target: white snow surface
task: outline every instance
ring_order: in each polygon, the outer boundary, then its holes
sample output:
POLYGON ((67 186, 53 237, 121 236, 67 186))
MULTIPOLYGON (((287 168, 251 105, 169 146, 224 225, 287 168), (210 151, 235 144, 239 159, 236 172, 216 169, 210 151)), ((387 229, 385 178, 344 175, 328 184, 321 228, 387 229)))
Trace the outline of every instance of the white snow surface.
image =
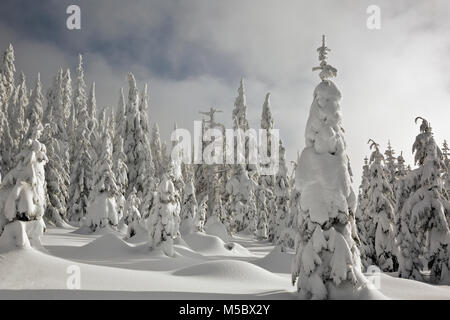
MULTIPOLYGON (((101 232, 82 234, 71 229, 52 228, 42 236, 43 250, 38 250, 28 246, 0 252, 0 299, 168 299, 297 299, 296 288, 290 284, 290 266, 293 255, 291 251, 284 252, 266 241, 257 241, 244 234, 229 238, 230 242, 226 243, 216 236, 199 232, 188 234, 174 243, 175 257, 168 257, 160 250, 150 250, 147 243, 131 243, 124 240, 124 235, 109 228, 102 228, 101 232), (79 266, 81 288, 77 290, 69 290, 66 284, 70 275, 70 266, 79 266)), ((396 278, 382 273, 380 290, 382 295, 374 296, 370 294, 370 290, 356 293, 351 290, 338 290, 339 295, 330 297, 344 299, 352 298, 367 299, 381 298, 402 299, 450 299, 450 286, 435 286, 415 281, 396 278)))

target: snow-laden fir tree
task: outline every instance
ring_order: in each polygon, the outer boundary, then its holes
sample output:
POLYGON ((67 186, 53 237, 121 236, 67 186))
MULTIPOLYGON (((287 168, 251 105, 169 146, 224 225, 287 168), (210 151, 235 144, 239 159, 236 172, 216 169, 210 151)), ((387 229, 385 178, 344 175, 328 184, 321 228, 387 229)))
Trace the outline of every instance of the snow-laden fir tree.
POLYGON ((388 179, 392 189, 394 188, 396 177, 396 171, 397 167, 396 163, 395 152, 393 149, 389 139, 387 147, 384 154, 386 156, 384 157, 385 161, 385 169, 387 172, 388 179))
POLYGON ((121 144, 123 149, 123 147, 125 136, 125 128, 126 124, 125 111, 125 99, 124 95, 123 88, 120 88, 120 94, 118 104, 114 118, 114 129, 113 148, 114 152, 118 151, 121 147, 120 146, 121 144))
POLYGON ((124 139, 120 138, 113 150, 113 171, 116 177, 116 182, 118 190, 117 201, 118 209, 118 215, 119 217, 123 216, 124 212, 126 190, 128 186, 128 182, 126 162, 126 156, 123 149, 123 140, 124 139))
POLYGON ((166 255, 173 257, 174 255, 173 241, 179 234, 180 216, 180 204, 176 189, 173 182, 174 179, 172 166, 169 166, 166 173, 164 174, 158 187, 157 200, 153 208, 150 216, 147 220, 147 229, 149 232, 149 245, 151 249, 161 248, 166 255))
MULTIPOLYGON (((268 237, 269 241, 277 242, 277 215, 278 209, 276 205, 277 202, 275 198, 276 195, 275 190, 275 186, 276 182, 274 173, 269 175, 259 175, 259 186, 266 189, 270 190, 270 193, 266 193, 268 209, 268 237)), ((261 152, 266 152, 268 158, 271 159, 271 154, 272 136, 271 132, 274 128, 274 120, 272 114, 272 109, 270 101, 270 93, 267 93, 265 99, 262 110, 261 123, 261 129, 267 130, 265 138, 267 142, 266 145, 267 146, 266 150, 261 150, 261 152)), ((267 164, 260 164, 260 166, 270 167, 273 164, 269 163, 267 164)))
MULTIPOLYGON (((70 72, 63 73, 63 70, 60 68, 57 75, 54 78, 52 86, 47 92, 47 107, 45 111, 44 121, 51 126, 51 132, 58 145, 53 147, 53 151, 57 150, 58 154, 51 152, 47 155, 50 157, 57 157, 49 160, 53 164, 57 161, 61 162, 57 169, 62 171, 59 175, 63 179, 58 186, 62 191, 61 193, 64 197, 64 204, 68 201, 68 195, 67 191, 70 183, 70 141, 68 133, 66 111, 71 109, 72 99, 72 92, 70 72)), ((51 137, 46 136, 46 141, 51 137)))
POLYGON ((45 230, 45 224, 42 219, 44 214, 46 202, 45 173, 45 165, 47 161, 46 150, 45 146, 38 140, 42 131, 42 125, 38 125, 33 131, 32 138, 28 140, 22 145, 24 149, 17 156, 17 165, 4 178, 0 187, 0 233, 11 233, 8 240, 13 241, 16 246, 26 246, 26 242, 33 244, 39 242, 39 238, 45 230), (20 226, 21 231, 17 231, 17 226, 16 221, 27 221, 28 227, 20 226), (29 239, 24 240, 27 233, 29 239))
POLYGON ((430 124, 424 119, 419 117, 415 120, 421 120, 420 132, 413 145, 414 160, 418 167, 416 171, 416 187, 403 206, 401 215, 409 225, 407 227, 415 249, 412 253, 402 254, 400 261, 401 277, 416 278, 418 271, 415 262, 420 254, 425 260, 426 265, 430 272, 430 280, 434 283, 450 281, 449 266, 450 233, 447 219, 450 208, 450 203, 446 195, 443 179, 443 174, 445 167, 441 150, 435 142, 430 124))
POLYGON ((247 106, 245 92, 244 81, 241 77, 240 84, 238 91, 238 95, 236 99, 235 98, 234 108, 232 113, 233 127, 234 130, 240 129, 244 131, 249 130, 249 125, 247 117, 247 106))
POLYGON ((136 187, 137 195, 141 200, 140 207, 140 212, 142 216, 148 215, 152 204, 152 182, 153 170, 149 139, 148 124, 148 104, 147 87, 145 84, 142 100, 139 100, 139 94, 134 75, 130 73, 128 76, 129 86, 128 102, 126 106, 126 119, 124 143, 124 151, 127 156, 128 180, 128 194, 132 189, 136 187))
POLYGON ((42 124, 43 110, 43 104, 44 98, 42 94, 42 85, 40 79, 40 74, 38 73, 34 87, 32 91, 27 111, 25 117, 29 123, 28 129, 27 133, 25 137, 27 140, 31 138, 33 132, 33 128, 37 128, 39 124, 42 124))
POLYGON ((152 158, 153 160, 155 171, 155 177, 159 179, 160 178, 161 178, 164 172, 164 168, 163 161, 161 141, 160 136, 159 127, 157 123, 155 123, 152 130, 151 145, 152 158))
POLYGON ((375 264, 384 272, 392 272, 396 270, 398 265, 397 258, 398 251, 396 243, 394 226, 395 220, 394 206, 395 206, 393 193, 389 179, 389 173, 383 165, 385 160, 382 154, 379 150, 379 145, 369 139, 370 146, 373 151, 370 158, 369 175, 368 203, 365 212, 371 222, 366 224, 366 240, 369 245, 373 246, 375 255, 373 258, 375 264))
POLYGON ((290 195, 289 200, 289 208, 288 215, 286 221, 286 227, 283 232, 281 236, 284 243, 288 248, 295 248, 295 240, 297 232, 298 226, 298 216, 300 212, 300 193, 296 187, 295 189, 295 174, 297 163, 296 161, 292 161, 293 165, 293 168, 289 182, 290 191, 289 192, 290 195))
POLYGON ((181 219, 180 226, 180 233, 183 235, 198 231, 195 225, 195 221, 197 217, 198 213, 198 205, 195 194, 195 188, 192 176, 190 176, 186 183, 184 188, 184 192, 183 201, 181 205, 181 211, 180 215, 181 219))
MULTIPOLYGON (((26 122, 25 115, 27 108, 28 110, 29 99, 28 90, 26 84, 26 80, 25 75, 21 71, 19 79, 19 84, 16 90, 14 101, 13 110, 10 109, 9 118, 10 116, 10 123, 11 135, 14 140, 15 149, 14 154, 16 155, 20 152, 22 140, 27 130, 28 123, 26 122)), ((10 101, 11 104, 13 101, 10 101)))
POLYGON ((138 192, 142 192, 142 190, 138 190, 136 183, 138 175, 139 164, 137 163, 138 159, 136 154, 137 144, 136 133, 139 128, 140 124, 139 101, 139 93, 134 75, 129 72, 128 77, 129 86, 128 101, 126 105, 125 118, 126 123, 124 137, 124 151, 127 156, 128 178, 129 184, 127 194, 129 195, 134 187, 138 192))
POLYGON ((256 207, 254 207, 255 196, 254 193, 258 187, 256 183, 249 177, 244 165, 240 164, 235 166, 231 177, 226 186, 226 190, 232 200, 231 207, 233 214, 233 229, 237 232, 248 230, 253 233, 256 227, 255 212, 256 207))
POLYGON ((84 76, 82 57, 80 54, 73 97, 74 110, 76 111, 76 125, 72 147, 73 153, 73 158, 71 166, 69 193, 69 201, 68 212, 71 221, 78 222, 86 215, 86 208, 92 186, 91 180, 92 178, 90 132, 88 128, 89 115, 87 109, 86 86, 84 76))
MULTIPOLYGON (((45 175, 48 198, 45 213, 46 220, 49 224, 61 227, 67 226, 66 222, 67 218, 67 207, 68 189, 69 173, 65 165, 67 164, 64 156, 66 153, 58 137, 59 129, 58 124, 53 117, 53 105, 48 105, 46 117, 47 122, 42 135, 42 142, 46 145, 48 161, 46 165, 45 175)), ((29 106, 27 118, 30 122, 30 128, 27 135, 31 135, 34 127, 41 123, 43 115, 41 87, 39 75, 32 94, 29 106)))
POLYGON ((370 266, 374 264, 375 250, 373 239, 369 234, 369 230, 373 230, 373 223, 372 216, 368 210, 369 204, 370 173, 369 166, 369 159, 365 156, 362 173, 361 184, 359 188, 358 201, 357 209, 355 213, 355 218, 360 241, 359 246, 362 265, 365 271, 370 266))
POLYGON ((136 131, 137 146, 136 146, 138 169, 138 176, 136 182, 139 197, 141 198, 141 205, 139 210, 143 218, 147 218, 150 214, 151 209, 153 205, 156 188, 154 178, 154 169, 150 146, 150 135, 148 121, 148 91, 147 84, 145 84, 143 89, 139 106, 139 112, 140 114, 139 119, 140 123, 136 131))
POLYGON ((204 197, 202 202, 199 203, 198 208, 198 213, 195 218, 194 221, 195 230, 199 232, 203 232, 205 224, 207 212, 207 201, 208 201, 207 197, 208 196, 204 197))
POLYGON ((355 240, 358 241, 354 219, 356 200, 351 184, 351 177, 342 124, 340 102, 341 94, 337 87, 329 78, 336 75, 336 69, 328 65, 326 61, 326 55, 329 50, 325 45, 325 38, 322 45, 318 50, 321 62, 320 75, 322 82, 314 89, 314 97, 306 127, 305 140, 306 145, 301 154, 296 171, 296 187, 301 193, 298 237, 293 265, 292 280, 297 282, 297 287, 301 298, 325 299, 330 297, 330 290, 339 286, 346 286, 355 287, 365 280, 361 272, 359 252, 355 240))
POLYGON ((95 149, 98 150, 98 155, 96 163, 94 165, 93 185, 89 197, 89 202, 87 209, 86 225, 94 232, 99 228, 103 228, 107 226, 111 226, 116 227, 118 224, 118 217, 116 197, 118 196, 118 189, 114 172, 113 173, 112 143, 109 130, 99 130, 98 137, 95 142, 95 149))
POLYGON ((421 273, 422 267, 421 253, 422 253, 422 241, 416 241, 415 234, 410 228, 410 215, 408 210, 404 210, 404 206, 411 194, 417 190, 419 178, 419 170, 416 169, 411 171, 406 175, 398 179, 396 190, 396 237, 399 247, 398 259, 399 265, 398 273, 400 277, 413 279, 422 281, 423 277, 421 273))
POLYGON ((286 154, 285 147, 280 139, 279 146, 279 166, 278 171, 275 177, 275 184, 274 189, 277 209, 276 218, 276 230, 275 239, 277 243, 283 247, 289 245, 285 242, 286 238, 284 236, 286 228, 288 228, 289 203, 290 193, 290 189, 288 177, 288 171, 286 163, 286 154))
MULTIPOLYGON (((182 164, 183 155, 181 150, 175 158, 174 155, 175 153, 173 149, 181 140, 181 138, 177 136, 175 140, 176 141, 172 141, 172 149, 170 157, 171 157, 171 161, 169 163, 172 167, 174 180, 173 181, 181 202, 183 195, 184 188, 185 184, 183 178, 182 170, 183 162, 182 164)), ((178 129, 176 123, 174 123, 174 130, 176 133, 178 129)), ((215 166, 210 166, 213 167, 215 166)))
POLYGON ((260 188, 256 191, 257 193, 256 200, 257 214, 256 221, 257 219, 256 226, 256 230, 255 234, 258 240, 263 240, 267 239, 267 228, 268 230, 267 222, 268 210, 267 206, 266 193, 271 191, 266 189, 260 188))
POLYGON ((8 48, 5 51, 2 56, 2 62, 0 71, 2 75, 2 80, 6 93, 7 100, 11 96, 14 90, 15 86, 15 74, 16 70, 15 65, 15 59, 14 50, 12 44, 9 44, 8 48))
POLYGON ((139 211, 140 201, 137 195, 136 189, 132 187, 131 191, 126 200, 125 208, 123 217, 124 221, 127 226, 127 238, 130 238, 134 236, 142 230, 141 223, 141 215, 139 211))
POLYGON ((53 122, 50 122, 45 126, 42 138, 43 143, 47 146, 47 150, 48 162, 46 166, 45 175, 48 198, 45 214, 46 221, 50 224, 60 227, 65 227, 67 218, 67 205, 66 201, 68 190, 65 186, 65 182, 68 177, 64 176, 65 172, 63 165, 64 161, 60 158, 63 153, 61 150, 59 141, 55 137, 54 131, 57 131, 53 122))
POLYGON ((91 147, 90 156, 91 154, 91 162, 93 169, 97 161, 98 154, 99 150, 96 148, 97 140, 100 138, 102 129, 99 123, 99 119, 97 119, 97 108, 95 83, 94 81, 91 85, 87 99, 88 129, 89 139, 91 147))
POLYGON ((397 158, 396 169, 396 177, 399 178, 407 175, 407 169, 405 165, 405 160, 403 156, 403 152, 401 152, 397 158))

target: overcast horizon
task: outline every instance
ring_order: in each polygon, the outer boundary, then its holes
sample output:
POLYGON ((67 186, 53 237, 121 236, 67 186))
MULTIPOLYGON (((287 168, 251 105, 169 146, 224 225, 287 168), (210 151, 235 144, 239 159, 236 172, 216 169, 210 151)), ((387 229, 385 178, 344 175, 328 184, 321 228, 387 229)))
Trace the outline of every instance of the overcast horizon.
POLYGON ((355 187, 359 184, 363 158, 370 155, 368 139, 377 141, 384 152, 389 139, 398 156, 402 150, 407 163, 413 166, 412 145, 420 127, 414 123, 414 117, 421 116, 430 121, 438 144, 450 138, 449 114, 446 110, 450 100, 449 60, 450 40, 448 36, 450 3, 446 1, 328 1, 255 1, 128 1, 125 8, 121 1, 21 1, 3 0, 0 5, 0 48, 2 52, 10 42, 15 48, 17 72, 24 71, 30 88, 34 82, 37 72, 41 73, 45 90, 60 67, 74 69, 79 53, 83 54, 88 85, 95 80, 98 106, 116 107, 121 87, 127 88, 126 75, 129 70, 136 75, 139 87, 149 83, 151 124, 158 122, 163 140, 169 141, 174 121, 182 128, 192 130, 195 120, 201 120, 200 111, 215 107, 224 111, 216 117, 231 128, 231 115, 241 76, 245 79, 249 121, 252 128, 259 128, 262 107, 266 93, 270 91, 275 124, 286 147, 289 161, 304 147, 304 130, 315 86, 320 82, 317 72, 312 72, 311 68, 318 65, 317 47, 321 44, 321 34, 327 34, 327 46, 332 50, 327 61, 339 70, 334 80, 344 97, 341 103, 348 151, 354 175, 355 187), (66 7, 73 3, 81 7, 81 30, 67 30, 66 25, 66 7), (381 8, 381 29, 369 30, 365 24, 369 15, 366 10, 370 4, 381 8))

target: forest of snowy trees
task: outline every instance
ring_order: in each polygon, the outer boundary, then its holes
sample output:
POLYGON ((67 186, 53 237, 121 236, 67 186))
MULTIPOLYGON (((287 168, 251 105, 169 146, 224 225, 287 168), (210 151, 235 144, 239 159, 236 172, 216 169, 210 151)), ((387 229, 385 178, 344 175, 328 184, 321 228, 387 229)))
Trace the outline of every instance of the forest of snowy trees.
MULTIPOLYGON (((307 298, 327 298, 332 286, 347 282, 354 285, 365 280, 363 273, 373 264, 385 272, 397 272, 400 277, 439 283, 450 280, 450 174, 450 150, 446 141, 440 148, 434 139, 430 122, 420 116, 415 119, 420 126, 412 147, 415 163, 407 166, 401 152, 397 154, 389 142, 384 153, 374 137, 369 142, 370 157, 364 159, 363 173, 358 195, 353 192, 350 161, 347 155, 340 103, 341 93, 331 79, 338 71, 327 63, 328 50, 324 41, 319 51, 320 82, 316 88, 305 132, 305 146, 290 172, 283 141, 279 141, 278 172, 268 176, 250 164, 188 164, 172 158, 171 153, 176 141, 162 142, 157 122, 151 128, 149 118, 149 92, 146 84, 139 86, 133 74, 128 74, 128 88, 118 90, 118 107, 101 109, 97 107, 95 83, 86 83, 81 54, 75 71, 59 69, 50 86, 45 92, 38 73, 31 90, 24 74, 16 71, 13 45, 6 49, 0 62, 0 245, 16 241, 16 245, 39 245, 38 240, 48 225, 59 227, 77 226, 79 232, 94 233, 105 228, 123 231, 127 238, 144 237, 152 250, 160 249, 168 256, 174 256, 173 242, 183 235, 209 230, 223 239, 241 232, 251 235, 256 239, 269 241, 283 250, 292 250, 296 252, 292 268, 292 281, 296 282, 300 295, 307 298)), ((231 117, 234 129, 249 130, 244 81, 240 81, 231 117)), ((260 128, 268 130, 268 153, 273 137, 270 133, 275 126, 269 93, 262 104, 260 128)), ((213 118, 216 110, 212 109, 202 121, 202 130, 225 128, 213 118)), ((245 152, 248 157, 248 141, 244 140, 245 152)), ((201 149, 208 147, 204 141, 201 149)))

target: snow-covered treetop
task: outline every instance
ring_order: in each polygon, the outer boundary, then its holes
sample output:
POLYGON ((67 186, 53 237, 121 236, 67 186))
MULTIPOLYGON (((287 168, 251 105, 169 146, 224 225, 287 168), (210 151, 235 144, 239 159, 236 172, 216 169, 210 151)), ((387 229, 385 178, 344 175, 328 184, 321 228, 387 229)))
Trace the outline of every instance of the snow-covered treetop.
POLYGON ((422 166, 427 156, 430 156, 434 158, 442 159, 442 152, 436 144, 433 137, 432 130, 431 126, 427 120, 421 117, 417 117, 415 120, 416 124, 418 119, 422 120, 420 127, 420 134, 417 136, 412 148, 413 153, 415 153, 414 159, 415 163, 422 166))
POLYGON ((390 141, 389 139, 387 148, 385 152, 386 160, 389 166, 390 163, 394 164, 395 160, 394 154, 395 156, 395 151, 393 149, 391 145, 390 141))
MULTIPOLYGON (((9 44, 9 45, 5 52, 4 53, 2 58, 1 73, 3 76, 4 85, 6 86, 8 90, 12 90, 14 85, 14 74, 16 70, 15 67, 14 60, 15 62, 14 50, 12 44, 9 44)), ((8 92, 9 95, 12 92, 8 92)))
MULTIPOLYGON (((74 101, 73 106, 75 111, 74 111, 77 115, 85 113, 80 110, 88 111, 86 109, 86 100, 87 102, 86 93, 86 84, 84 79, 83 62, 82 55, 79 55, 79 63, 77 69, 77 73, 75 83, 74 101)), ((77 117, 78 121, 80 121, 79 117, 77 117)))
POLYGON ((397 170, 396 173, 398 176, 402 176, 406 175, 406 171, 405 160, 403 156, 403 154, 402 150, 400 154, 397 158, 397 162, 396 166, 397 170))
POLYGON ((42 87, 40 77, 40 73, 38 73, 36 81, 30 100, 31 100, 29 106, 28 114, 27 118, 30 119, 31 123, 30 125, 32 126, 38 122, 42 121, 43 111, 43 102, 44 98, 42 94, 42 87))
POLYGON ((384 162, 384 157, 382 153, 380 152, 379 148, 379 144, 378 144, 374 141, 371 139, 369 139, 368 143, 370 146, 371 151, 372 149, 374 150, 372 153, 370 157, 370 163, 374 162, 378 162, 379 163, 384 162))
POLYGON ((261 120, 261 128, 264 129, 269 130, 273 129, 274 125, 274 122, 272 114, 272 108, 270 102, 270 93, 266 93, 265 101, 263 105, 263 108, 261 120))
POLYGON ((249 126, 247 118, 247 107, 245 93, 244 82, 243 78, 241 78, 240 83, 240 85, 238 89, 238 95, 235 101, 234 108, 232 115, 233 124, 234 128, 235 129, 239 128, 245 131, 249 128, 249 126))
POLYGON ((332 50, 327 47, 326 48, 325 39, 325 35, 323 35, 322 38, 322 46, 317 49, 319 56, 320 65, 319 67, 315 67, 312 69, 313 71, 320 70, 322 71, 318 74, 323 81, 336 76, 337 74, 337 69, 336 69, 327 63, 328 53, 332 50))

